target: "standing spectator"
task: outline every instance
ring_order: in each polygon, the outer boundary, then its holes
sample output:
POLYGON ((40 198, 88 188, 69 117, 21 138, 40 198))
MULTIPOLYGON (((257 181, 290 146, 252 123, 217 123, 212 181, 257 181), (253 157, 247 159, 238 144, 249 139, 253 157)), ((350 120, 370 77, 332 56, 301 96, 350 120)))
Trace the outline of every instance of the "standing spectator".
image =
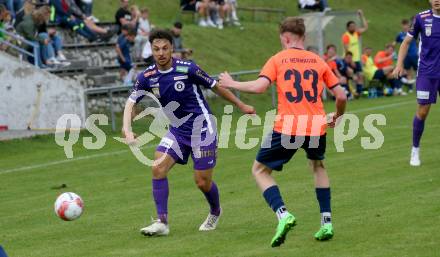
POLYGON ((318 10, 322 12, 331 10, 328 5, 327 0, 299 0, 298 2, 298 6, 300 9, 311 10, 318 10))
POLYGON ((345 52, 350 51, 353 55, 353 60, 356 66, 354 71, 356 74, 356 84, 357 82, 356 88, 357 94, 361 94, 363 90, 363 78, 362 71, 361 56, 360 39, 362 34, 368 30, 368 23, 364 15, 362 10, 358 10, 358 14, 362 20, 364 26, 359 29, 354 21, 349 21, 346 26, 347 30, 342 37, 342 41, 344 48, 345 52))
POLYGON ((136 59, 140 59, 144 48, 148 42, 149 38, 149 35, 151 31, 151 25, 149 21, 149 12, 148 8, 143 8, 140 12, 140 16, 138 21, 137 34, 135 41, 135 53, 136 59))
POLYGON ((118 34, 121 33, 121 29, 123 25, 129 25, 133 27, 136 27, 137 20, 133 19, 132 14, 129 9, 129 0, 120 0, 120 7, 117 11, 115 15, 116 24, 118 25, 118 34))
POLYGON ((196 12, 199 14, 200 18, 199 22, 199 26, 204 27, 209 27, 207 26, 216 27, 214 23, 212 21, 209 16, 209 4, 210 0, 181 0, 180 3, 180 7, 182 11, 189 11, 196 12))
POLYGON ((120 77, 123 81, 127 75, 133 67, 133 65, 130 50, 130 45, 134 42, 136 35, 136 30, 132 27, 127 24, 122 26, 121 33, 118 38, 116 47, 117 57, 120 67, 120 77))
POLYGON ((382 69, 389 66, 393 67, 394 62, 393 60, 395 55, 394 52, 394 46, 391 44, 387 44, 385 48, 385 50, 379 51, 377 53, 374 58, 374 62, 376 66, 380 69, 382 69))
MULTIPOLYGON (((411 70, 413 70, 415 74, 418 69, 419 53, 417 44, 417 40, 412 40, 409 46, 408 53, 404 61, 404 65, 405 73, 404 77, 402 77, 402 82, 406 84, 410 84, 410 93, 412 90, 412 86, 415 82, 415 76, 411 70)), ((397 36, 395 40, 394 45, 401 44, 404 40, 410 30, 411 24, 407 18, 401 21, 402 30, 397 36)))
POLYGON ((183 24, 179 22, 175 22, 171 30, 171 34, 173 38, 173 56, 174 58, 187 60, 192 54, 192 50, 190 49, 184 48, 183 44, 183 40, 181 34, 182 34, 183 24))

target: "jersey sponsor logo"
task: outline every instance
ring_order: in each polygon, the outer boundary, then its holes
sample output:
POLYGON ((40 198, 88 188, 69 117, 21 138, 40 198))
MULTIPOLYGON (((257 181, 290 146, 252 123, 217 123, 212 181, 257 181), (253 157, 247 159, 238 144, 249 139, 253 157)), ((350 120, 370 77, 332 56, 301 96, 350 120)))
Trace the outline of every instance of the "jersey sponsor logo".
POLYGON ((185 88, 185 83, 181 81, 177 81, 174 85, 175 90, 179 92, 182 92, 185 88))
POLYGON ((150 80, 150 83, 157 83, 159 79, 159 77, 155 77, 157 78, 152 78, 148 79, 150 80))
POLYGON ((186 73, 188 73, 189 67, 183 66, 177 66, 176 69, 177 72, 186 73))
POLYGON ((423 100, 429 100, 430 96, 430 92, 428 91, 417 91, 417 98, 423 100))
POLYGON ((174 81, 183 80, 188 79, 188 76, 186 75, 182 76, 180 76, 174 77, 174 81))
POLYGON ((153 84, 149 87, 155 88, 159 88, 160 84, 158 83, 154 83, 156 84, 153 84))
POLYGON ((431 16, 431 14, 425 14, 423 15, 419 16, 423 19, 431 16))
POLYGON ((433 23, 433 19, 432 18, 430 19, 425 19, 425 22, 429 23, 433 23))

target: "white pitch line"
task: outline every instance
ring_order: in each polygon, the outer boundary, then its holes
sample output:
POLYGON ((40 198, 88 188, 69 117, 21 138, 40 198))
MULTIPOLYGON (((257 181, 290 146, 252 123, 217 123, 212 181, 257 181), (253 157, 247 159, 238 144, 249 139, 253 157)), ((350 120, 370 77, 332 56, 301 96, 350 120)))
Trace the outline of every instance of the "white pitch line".
MULTIPOLYGON (((118 155, 130 152, 126 149, 124 150, 120 150, 109 152, 77 157, 70 159, 56 161, 43 163, 34 165, 20 167, 9 169, 4 170, 0 170, 0 175, 5 174, 16 172, 36 169, 40 168, 44 168, 57 165, 69 163, 78 161, 87 160, 104 157, 114 155, 118 155)), ((391 104, 374 107, 360 109, 351 111, 352 114, 357 113, 368 111, 385 109, 398 106, 414 103, 413 99, 412 101, 407 101, 391 104)), ((252 131, 261 128, 263 126, 254 126, 256 127, 249 128, 245 131, 252 131)), ((141 148, 151 148, 157 145, 147 145, 141 148)), ((230 134, 234 134, 237 132, 242 130, 235 130, 230 134)))

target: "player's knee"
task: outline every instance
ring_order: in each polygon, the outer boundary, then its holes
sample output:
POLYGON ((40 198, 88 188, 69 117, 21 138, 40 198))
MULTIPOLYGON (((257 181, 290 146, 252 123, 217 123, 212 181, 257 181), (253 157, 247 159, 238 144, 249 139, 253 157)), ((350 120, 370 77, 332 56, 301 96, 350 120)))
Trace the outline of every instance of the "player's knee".
POLYGON ((428 118, 429 111, 429 107, 425 106, 421 107, 419 107, 417 113, 417 117, 422 120, 426 120, 427 116, 428 118))
POLYGON ((152 167, 152 169, 153 177, 157 179, 164 178, 166 177, 167 173, 167 167, 166 169, 165 165, 158 163, 160 164, 154 164, 152 167))
POLYGON ((196 177, 195 180, 195 182, 197 186, 200 190, 204 192, 208 192, 210 189, 211 184, 211 180, 207 178, 201 177, 196 177))
POLYGON ((264 165, 256 161, 255 161, 252 168, 252 175, 255 177, 257 177, 267 173, 270 174, 270 170, 264 165))
POLYGON ((311 160, 310 159, 309 164, 311 168, 314 172, 319 172, 325 170, 325 166, 323 161, 321 160, 311 160))

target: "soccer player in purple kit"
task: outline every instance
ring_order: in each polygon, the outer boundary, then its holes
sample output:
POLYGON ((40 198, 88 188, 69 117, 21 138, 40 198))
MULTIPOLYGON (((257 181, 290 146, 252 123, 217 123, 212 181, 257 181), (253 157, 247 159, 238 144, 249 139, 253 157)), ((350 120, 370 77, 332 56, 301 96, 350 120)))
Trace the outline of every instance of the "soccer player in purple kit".
POLYGON ((157 211, 158 219, 154 221, 152 225, 141 229, 141 234, 149 236, 163 236, 169 234, 168 217, 168 199, 169 191, 167 175, 171 168, 176 164, 187 164, 190 154, 194 162, 194 179, 198 187, 204 194, 210 206, 210 211, 207 218, 200 227, 199 231, 210 231, 216 228, 221 212, 219 193, 217 186, 212 179, 213 169, 216 165, 217 149, 217 141, 216 126, 207 103, 204 98, 200 87, 212 90, 217 94, 235 105, 245 114, 255 114, 255 108, 245 104, 236 97, 231 91, 217 86, 217 81, 213 79, 195 64, 191 62, 172 58, 172 35, 166 30, 156 30, 151 33, 149 39, 152 46, 152 51, 156 64, 149 67, 143 72, 138 75, 137 81, 125 106, 122 131, 128 144, 135 142, 135 136, 131 129, 132 112, 134 105, 142 99, 146 92, 151 92, 158 99, 171 123, 167 135, 163 137, 155 152, 155 161, 152 168, 152 192, 157 211), (166 108, 169 104, 178 103, 178 108, 171 112, 166 108))
POLYGON ((419 67, 416 84, 418 107, 416 114, 413 121, 413 145, 411 153, 410 166, 421 166, 420 155, 420 141, 424 130, 425 122, 430 110, 431 105, 436 103, 438 94, 440 93, 440 0, 429 0, 432 9, 422 12, 415 16, 412 27, 401 45, 398 58, 398 62, 393 73, 394 77, 399 77, 403 76, 405 72, 404 67, 404 61, 407 55, 409 47, 412 41, 420 37, 419 50, 420 48, 419 67))

